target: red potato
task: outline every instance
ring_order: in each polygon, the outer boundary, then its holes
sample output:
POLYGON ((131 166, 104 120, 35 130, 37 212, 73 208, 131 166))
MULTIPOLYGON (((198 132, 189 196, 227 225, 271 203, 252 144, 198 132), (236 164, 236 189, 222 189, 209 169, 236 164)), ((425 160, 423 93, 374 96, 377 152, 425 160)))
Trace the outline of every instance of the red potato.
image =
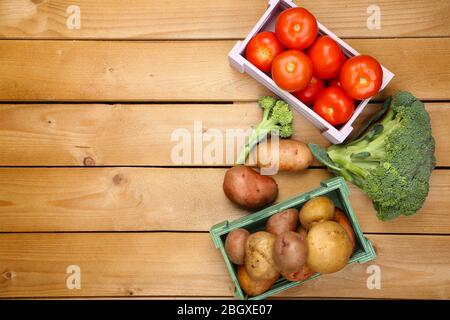
POLYGON ((340 224, 345 230, 352 244, 353 251, 355 250, 356 244, 356 238, 351 224, 348 218, 347 217, 340 209, 336 208, 335 211, 335 215, 334 220, 340 224))
POLYGON ((264 176, 247 166, 239 165, 233 167, 227 171, 224 178, 223 187, 224 192, 230 201, 245 209, 256 210, 261 208, 269 204, 275 200, 278 194, 278 186, 274 179, 268 176, 264 176))
POLYGON ((289 208, 273 215, 269 218, 266 224, 266 231, 267 231, 275 235, 281 234, 287 231, 295 231, 299 223, 298 214, 298 210, 294 208, 289 208))
POLYGON ((244 265, 238 268, 237 277, 240 285, 243 291, 249 296, 255 296, 261 294, 270 289, 280 276, 277 276, 271 279, 267 279, 257 280, 250 277, 244 265))
POLYGON ((311 164, 313 160, 313 157, 311 152, 307 145, 303 142, 291 139, 280 139, 279 142, 278 148, 273 147, 271 140, 260 143, 255 149, 256 165, 259 168, 278 167, 278 171, 287 171, 291 172, 300 171, 308 168, 311 164))
POLYGON ((284 233, 279 235, 278 235, 275 241, 274 246, 274 251, 273 256, 275 264, 280 272, 284 274, 289 274, 294 272, 298 270, 305 264, 307 256, 307 246, 305 240, 299 233, 292 231, 288 231, 284 233))
POLYGON ((314 275, 316 273, 305 263, 300 269, 300 270, 290 273, 286 274, 282 273, 282 276, 288 280, 294 282, 299 281, 303 281, 314 275))
POLYGON ((235 264, 240 265, 244 264, 245 252, 245 246, 247 239, 249 236, 249 232, 245 229, 239 228, 228 233, 225 243, 225 250, 230 260, 235 264))

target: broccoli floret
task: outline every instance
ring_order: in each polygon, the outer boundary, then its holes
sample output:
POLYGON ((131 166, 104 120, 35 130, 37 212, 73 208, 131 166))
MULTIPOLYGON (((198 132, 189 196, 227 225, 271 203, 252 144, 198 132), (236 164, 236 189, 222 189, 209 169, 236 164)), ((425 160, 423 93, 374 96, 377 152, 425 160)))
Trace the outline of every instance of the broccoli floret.
POLYGON ((412 215, 421 208, 428 194, 430 176, 435 165, 435 143, 432 135, 429 115, 425 109, 423 103, 407 92, 400 92, 388 100, 389 107, 383 118, 373 125, 358 139, 347 144, 331 146, 326 152, 317 145, 310 144, 310 148, 317 159, 327 166, 334 173, 342 176, 364 190, 372 200, 375 209, 380 220, 388 220, 401 215, 412 215))
POLYGON ((260 98, 258 102, 259 106, 265 110, 266 110, 270 111, 274 106, 277 101, 278 100, 270 96, 264 96, 260 98))
POLYGON ((266 96, 260 99, 258 103, 260 107, 264 110, 262 120, 257 127, 253 129, 244 146, 236 162, 238 164, 244 164, 250 152, 255 145, 264 138, 272 131, 274 131, 282 138, 288 138, 292 136, 293 132, 293 128, 292 124, 293 120, 293 114, 289 105, 281 100, 276 100, 274 97, 266 96))

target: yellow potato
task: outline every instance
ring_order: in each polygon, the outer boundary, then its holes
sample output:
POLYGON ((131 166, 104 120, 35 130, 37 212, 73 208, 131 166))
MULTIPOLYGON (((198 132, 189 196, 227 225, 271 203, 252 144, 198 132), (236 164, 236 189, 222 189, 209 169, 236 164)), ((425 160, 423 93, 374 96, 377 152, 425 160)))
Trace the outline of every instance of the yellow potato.
POLYGON ((302 226, 306 229, 309 230, 313 224, 320 221, 333 220, 335 212, 335 207, 333 201, 329 198, 325 196, 320 196, 312 199, 305 203, 301 209, 299 214, 299 218, 302 226))
POLYGON ((322 221, 313 225, 311 229, 309 230, 307 238, 307 258, 306 262, 309 267, 316 272, 322 273, 324 274, 337 272, 346 266, 353 250, 351 242, 344 228, 338 223, 334 221, 322 221))
POLYGON ((258 168, 277 167, 279 171, 300 171, 309 167, 313 160, 313 156, 307 145, 303 142, 291 139, 279 139, 279 144, 278 148, 272 147, 275 146, 270 140, 260 143, 254 151, 253 156, 256 156, 256 164, 258 168))
POLYGON ((249 296, 255 296, 261 294, 270 289, 279 277, 277 276, 272 279, 262 280, 256 280, 250 277, 247 272, 245 266, 241 266, 238 268, 237 277, 240 285, 243 291, 249 296))
POLYGON ((273 257, 274 245, 276 237, 272 234, 265 231, 259 231, 249 236, 247 240, 245 254, 245 263, 246 269, 250 277, 256 280, 265 280, 272 279, 280 275, 276 268, 273 257))

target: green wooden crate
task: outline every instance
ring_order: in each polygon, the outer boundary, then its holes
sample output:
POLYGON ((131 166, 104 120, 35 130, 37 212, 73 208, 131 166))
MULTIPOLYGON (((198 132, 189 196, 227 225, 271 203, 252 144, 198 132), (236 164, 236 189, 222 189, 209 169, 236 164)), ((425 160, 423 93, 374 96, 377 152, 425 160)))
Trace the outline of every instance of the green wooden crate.
MULTIPOLYGON (((235 286, 235 296, 239 299, 247 299, 237 280, 237 268, 229 259, 225 251, 224 245, 227 234, 231 231, 240 228, 244 228, 252 233, 264 229, 267 219, 274 214, 289 208, 295 208, 300 209, 305 202, 315 197, 324 195, 330 197, 333 201, 336 207, 340 208, 348 217, 352 225, 357 241, 355 250, 349 261, 349 264, 356 262, 363 263, 375 259, 376 255, 371 243, 363 234, 361 230, 355 214, 352 208, 348 197, 349 193, 347 185, 343 178, 337 177, 322 182, 320 187, 309 192, 303 193, 282 202, 269 207, 231 222, 224 221, 213 226, 210 231, 211 236, 215 245, 221 252, 230 275, 235 286)), ((287 280, 282 277, 273 285, 271 289, 258 296, 247 298, 250 300, 260 300, 319 277, 321 274, 316 274, 304 281, 292 282, 287 280)))

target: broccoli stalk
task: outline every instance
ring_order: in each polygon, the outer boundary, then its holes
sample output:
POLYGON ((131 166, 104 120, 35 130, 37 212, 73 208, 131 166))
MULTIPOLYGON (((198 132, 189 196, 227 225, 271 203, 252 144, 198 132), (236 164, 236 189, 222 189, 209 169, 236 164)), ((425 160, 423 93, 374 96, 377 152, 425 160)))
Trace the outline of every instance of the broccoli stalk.
POLYGON ((276 100, 274 97, 266 96, 260 99, 258 103, 263 110, 263 116, 262 120, 257 127, 253 129, 244 146, 235 164, 244 164, 250 152, 254 147, 257 144, 263 139, 272 131, 276 131, 281 138, 289 138, 293 133, 293 128, 292 124, 293 118, 293 114, 288 104, 281 100, 276 100))
POLYGON ((431 126, 429 116, 422 103, 407 92, 402 92, 387 100, 388 109, 383 118, 374 124, 358 139, 343 145, 336 145, 329 147, 327 151, 314 144, 308 145, 316 158, 328 167, 330 171, 345 178, 365 191, 372 200, 375 209, 380 220, 388 220, 400 215, 411 215, 420 209, 427 196, 429 188, 429 179, 436 162, 434 154, 435 144, 431 131, 431 126))
POLYGON ((387 138, 398 125, 399 121, 394 119, 394 113, 392 108, 386 115, 382 121, 372 127, 368 133, 359 139, 349 144, 345 147, 338 145, 331 146, 328 150, 328 155, 345 173, 349 177, 348 179, 358 185, 361 180, 367 178, 370 170, 376 168, 387 157, 385 145, 387 138), (357 174, 357 178, 353 176, 357 174))

